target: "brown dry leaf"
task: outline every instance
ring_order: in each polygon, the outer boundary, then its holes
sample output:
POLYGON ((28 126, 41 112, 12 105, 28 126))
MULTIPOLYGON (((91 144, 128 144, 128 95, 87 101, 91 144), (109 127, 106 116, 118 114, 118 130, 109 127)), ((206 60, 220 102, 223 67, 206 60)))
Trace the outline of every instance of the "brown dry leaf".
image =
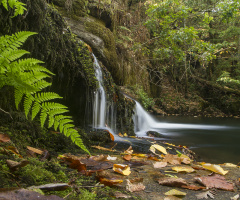
POLYGON ((123 152, 126 154, 132 154, 133 153, 132 146, 131 146, 126 150, 123 152))
POLYGON ((26 166, 28 163, 29 165, 29 161, 25 160, 23 160, 20 162, 18 162, 10 160, 6 160, 7 165, 11 171, 15 171, 19 168, 26 166))
POLYGON ((31 151, 40 155, 44 154, 43 153, 43 151, 39 149, 28 146, 27 145, 27 149, 31 151))
POLYGON ((1 132, 0 137, 0 143, 10 142, 11 141, 9 136, 6 134, 2 134, 1 132))
POLYGON ((205 191, 207 192, 203 192, 196 195, 197 199, 208 199, 208 195, 211 199, 214 199, 214 194, 210 191, 205 191))
POLYGON ((162 185, 167 186, 178 187, 182 187, 184 185, 188 185, 188 184, 184 179, 180 178, 168 177, 170 178, 163 178, 158 180, 159 184, 162 185))
POLYGON ((167 162, 173 165, 180 164, 181 164, 182 159, 176 155, 171 154, 167 154, 163 160, 163 162, 167 162))
POLYGON ((117 191, 117 192, 114 193, 114 196, 117 198, 124 198, 128 199, 132 197, 128 195, 127 195, 117 191))
POLYGON ((223 168, 218 165, 207 163, 201 165, 204 167, 204 168, 219 174, 224 175, 228 173, 228 171, 225 171, 222 169, 223 168))
POLYGON ((153 164, 154 168, 162 168, 167 166, 167 162, 156 162, 153 164))
POLYGON ((153 155, 148 155, 147 159, 156 161, 160 161, 161 160, 157 157, 153 155))
POLYGON ((185 164, 190 164, 192 161, 189 157, 183 154, 181 154, 180 158, 182 159, 181 162, 185 164))
POLYGON ((85 171, 87 170, 86 166, 87 165, 83 163, 79 160, 72 160, 72 161, 69 166, 69 168, 76 169, 80 172, 85 171))
POLYGON ((130 182, 132 183, 143 182, 143 178, 133 178, 135 179, 131 179, 130 182))
POLYGON ((127 176, 131 173, 130 167, 128 165, 118 164, 114 164, 113 166, 113 170, 116 172, 121 174, 127 176))
POLYGON ((125 155, 124 154, 123 159, 128 161, 131 160, 132 156, 128 154, 129 155, 125 155))
POLYGON ((133 184, 130 182, 131 181, 127 179, 126 181, 127 181, 126 189, 131 192, 140 191, 144 190, 145 188, 145 186, 141 183, 133 184))
POLYGON ((109 151, 114 152, 116 150, 109 149, 104 147, 98 146, 91 146, 91 147, 101 150, 105 151, 109 151))
POLYGON ((229 191, 233 191, 234 189, 234 184, 232 183, 227 182, 225 178, 222 176, 215 174, 214 175, 205 177, 195 177, 196 180, 200 183, 209 188, 215 188, 229 191))
POLYGON ((175 189, 173 189, 169 191, 163 194, 166 194, 164 195, 177 196, 184 196, 187 194, 184 192, 182 192, 175 189))
POLYGON ((193 185, 183 185, 182 188, 184 188, 192 190, 200 190, 205 189, 207 188, 199 186, 193 185))
POLYGON ((195 171, 192 167, 188 166, 174 166, 176 167, 172 167, 172 170, 179 172, 184 172, 191 173, 195 171))
POLYGON ((103 155, 92 156, 88 159, 91 159, 97 161, 106 161, 108 156, 106 155, 101 154, 103 155))
POLYGON ((106 178, 100 177, 99 180, 100 183, 105 185, 106 186, 111 186, 119 184, 123 182, 123 180, 122 179, 114 178, 115 177, 111 178, 106 178))

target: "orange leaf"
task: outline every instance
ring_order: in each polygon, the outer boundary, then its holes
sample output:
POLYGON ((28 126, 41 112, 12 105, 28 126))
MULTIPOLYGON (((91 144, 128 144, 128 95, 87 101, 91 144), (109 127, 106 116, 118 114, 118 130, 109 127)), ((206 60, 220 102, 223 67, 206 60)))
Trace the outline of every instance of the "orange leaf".
POLYGON ((106 130, 109 134, 111 138, 112 142, 113 141, 115 140, 114 136, 110 131, 106 130))
POLYGON ((7 142, 11 141, 8 135, 4 134, 0 134, 0 142, 7 142))
POLYGON ((130 167, 128 165, 120 164, 114 164, 113 166, 113 170, 116 172, 121 174, 124 175, 128 176, 131 172, 130 167))
POLYGON ((128 161, 132 159, 131 158, 132 156, 128 154, 129 155, 125 155, 124 154, 123 159, 128 161))
POLYGON ((124 181, 122 179, 112 178, 101 178, 103 177, 99 178, 99 182, 105 185, 106 186, 111 186, 122 183, 124 181))

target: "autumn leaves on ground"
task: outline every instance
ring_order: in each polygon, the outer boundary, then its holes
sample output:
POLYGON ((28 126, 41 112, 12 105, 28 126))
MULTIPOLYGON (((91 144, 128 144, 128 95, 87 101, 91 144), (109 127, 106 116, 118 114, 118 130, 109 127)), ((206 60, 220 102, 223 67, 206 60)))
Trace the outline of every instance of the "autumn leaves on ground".
MULTIPOLYGON (((1 189, 0 195, 0 199, 21 199, 27 196, 31 199, 34 199, 41 194, 42 199, 101 199, 151 199, 155 200, 196 199, 228 199, 235 200, 239 199, 240 175, 240 171, 239 166, 229 163, 219 165, 207 163, 199 163, 195 161, 187 147, 177 146, 173 144, 156 142, 154 139, 148 141, 151 145, 148 152, 136 153, 129 142, 129 148, 121 151, 115 150, 116 143, 110 148, 106 148, 102 146, 92 146, 92 151, 94 155, 90 156, 86 155, 73 155, 69 152, 54 157, 46 150, 42 150, 36 147, 25 146, 29 156, 23 158, 17 148, 11 145, 11 138, 6 134, 0 132, 0 155, 17 159, 5 159, 6 164, 2 162, 1 177, 8 177, 11 181, 16 183, 16 188, 7 188, 1 189), (44 165, 53 165, 54 170, 63 170, 67 178, 58 178, 58 175, 53 174, 56 178, 40 182, 33 185, 26 185, 22 179, 22 172, 30 166, 39 163, 44 163, 44 165), (31 162, 35 159, 34 163, 31 162)), ((38 176, 42 173, 45 173, 44 168, 38 176)), ((127 139, 127 134, 123 139, 127 139)))

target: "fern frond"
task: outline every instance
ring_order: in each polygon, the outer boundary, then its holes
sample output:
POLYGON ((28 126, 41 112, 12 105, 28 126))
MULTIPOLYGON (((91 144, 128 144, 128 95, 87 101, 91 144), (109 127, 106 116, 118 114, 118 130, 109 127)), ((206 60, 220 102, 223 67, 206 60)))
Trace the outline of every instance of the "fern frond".
POLYGON ((55 117, 54 126, 55 131, 57 131, 57 129, 59 125, 59 121, 63 119, 71 119, 71 117, 69 116, 59 115, 55 117))
POLYGON ((29 94, 25 96, 24 103, 24 109, 26 117, 27 117, 31 107, 34 100, 33 96, 29 94))
POLYGON ((33 85, 35 88, 39 88, 41 90, 47 87, 52 85, 53 84, 44 80, 39 80, 39 81, 34 83, 33 85))
MULTIPOLYGON (((63 98, 57 94, 53 92, 43 92, 35 94, 35 96, 34 96, 37 102, 41 103, 47 101, 54 99, 61 98, 63 98)), ((65 108, 67 107, 65 106, 64 106, 65 108)), ((55 107, 54 109, 56 109, 55 107)))
POLYGON ((7 36, 2 36, 0 41, 3 45, 2 49, 0 46, 0 52, 4 50, 4 51, 15 50, 19 48, 27 39, 28 37, 32 35, 36 34, 38 33, 26 31, 20 31, 22 32, 18 32, 10 36, 6 35, 7 36))
POLYGON ((3 57, 7 59, 9 63, 12 61, 14 61, 26 54, 30 53, 29 52, 25 50, 18 49, 14 50, 5 51, 0 55, 3 57))
POLYGON ((91 155, 89 151, 87 149, 83 143, 82 139, 79 137, 81 136, 75 138, 75 144, 83 150, 90 155, 91 155))
POLYGON ((67 109, 67 107, 59 103, 51 102, 44 102, 43 104, 42 102, 42 107, 47 110, 50 111, 48 110, 57 109, 67 109))
POLYGON ((41 110, 40 119, 41 127, 43 127, 47 118, 47 111, 43 109, 41 110))
POLYGON ((13 18, 14 17, 18 15, 22 15, 23 14, 25 10, 28 10, 23 6, 27 5, 21 2, 16 2, 14 6, 15 6, 14 14, 13 18))
POLYGON ((18 106, 22 99, 24 94, 22 91, 17 88, 15 90, 15 103, 17 110, 18 108, 18 106))
POLYGON ((41 105, 37 102, 35 101, 32 108, 32 121, 34 119, 39 112, 41 108, 41 105))
POLYGON ((4 7, 7 11, 8 9, 7 0, 1 0, 0 5, 3 4, 4 7))
POLYGON ((59 128, 60 132, 62 132, 65 124, 69 123, 73 123, 73 120, 71 119, 64 119, 60 121, 59 124, 59 128))
POLYGON ((66 134, 69 128, 71 128, 76 127, 72 124, 66 124, 65 126, 64 124, 63 132, 66 136, 66 134))

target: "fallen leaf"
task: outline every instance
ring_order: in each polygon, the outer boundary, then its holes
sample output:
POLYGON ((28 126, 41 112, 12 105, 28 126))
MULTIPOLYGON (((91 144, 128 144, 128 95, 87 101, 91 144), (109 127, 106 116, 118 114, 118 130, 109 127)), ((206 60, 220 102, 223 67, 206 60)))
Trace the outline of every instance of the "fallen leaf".
POLYGON ((156 161, 160 161, 161 160, 157 157, 153 155, 148 155, 147 159, 156 161))
POLYGON ((181 154, 180 158, 182 159, 181 162, 185 164, 190 164, 192 161, 189 157, 183 154, 181 154))
POLYGON ((112 157, 108 155, 107 158, 108 161, 113 160, 117 160, 117 157, 112 157))
POLYGON ((116 140, 115 139, 114 136, 110 131, 106 130, 109 134, 112 141, 116 140))
POLYGON ((1 132, 0 137, 0 141, 1 143, 10 142, 11 141, 9 136, 6 134, 2 134, 1 132))
POLYGON ((193 190, 200 190, 205 189, 207 188, 199 186, 193 185, 183 185, 182 188, 193 190))
POLYGON ((180 164, 181 164, 182 159, 176 155, 171 154, 167 154, 163 160, 163 162, 167 162, 173 165, 180 164))
POLYGON ((119 132, 118 136, 122 137, 124 136, 120 133, 119 132))
POLYGON ((124 137, 128 137, 127 133, 124 133, 124 137))
POLYGON ((208 199, 208 195, 211 199, 214 199, 214 195, 215 194, 211 193, 211 191, 205 191, 207 192, 203 192, 196 195, 197 199, 208 199))
POLYGON ((171 177, 169 178, 162 178, 158 180, 158 183, 161 185, 175 187, 182 187, 184 185, 188 185, 188 184, 184 179, 180 178, 171 177))
POLYGON ((155 144, 151 146, 149 150, 153 152, 154 153, 155 153, 155 149, 156 149, 161 152, 165 154, 167 154, 166 148, 163 147, 157 144, 155 144))
POLYGON ((136 157, 146 158, 148 156, 145 154, 132 154, 132 156, 138 156, 136 157))
POLYGON ((16 147, 12 146, 8 146, 4 148, 12 152, 16 155, 21 158, 23 158, 19 153, 18 149, 16 147))
POLYGON ((10 160, 6 160, 7 165, 11 171, 14 171, 19 170, 17 169, 25 166, 30 163, 28 162, 30 161, 24 160, 23 160, 20 162, 18 162, 10 160))
POLYGON ((167 166, 167 162, 156 162, 153 164, 154 168, 162 168, 167 166))
POLYGON ((114 196, 117 198, 124 198, 128 199, 132 197, 128 195, 127 195, 117 191, 117 192, 114 193, 114 196))
POLYGON ((123 182, 123 180, 122 179, 114 178, 101 178, 103 177, 99 178, 99 181, 100 183, 105 185, 106 186, 111 186, 119 184, 123 182))
POLYGON ((223 165, 227 167, 231 167, 236 168, 237 166, 237 165, 230 163, 224 163, 223 165))
POLYGON ((202 165, 204 168, 219 174, 224 175, 228 173, 228 171, 224 171, 220 166, 215 164, 205 163, 206 164, 202 164, 202 165))
POLYGON ((172 167, 172 170, 179 172, 184 172, 191 173, 195 171, 192 167, 188 166, 174 166, 176 167, 172 167))
POLYGON ((27 145, 27 149, 31 151, 40 155, 44 154, 43 153, 43 151, 39 149, 28 146, 27 145))
POLYGON ((91 159, 97 161, 106 161, 108 156, 106 155, 101 154, 103 155, 92 156, 88 159, 91 159))
POLYGON ((144 190, 145 188, 145 187, 142 183, 134 184, 131 183, 130 180, 127 179, 126 181, 127 181, 126 189, 131 192, 140 191, 144 190))
POLYGON ((163 194, 166 194, 164 195, 177 196, 184 196, 187 194, 184 192, 182 192, 175 189, 173 189, 169 191, 163 194))
POLYGON ((214 175, 205 177, 195 177, 195 181, 196 180, 200 183, 209 188, 215 188, 229 191, 233 191, 234 189, 234 184, 227 182, 225 178, 222 176, 215 174, 214 175))
POLYGON ((121 174, 127 176, 131 173, 130 167, 128 165, 118 164, 114 164, 113 166, 113 170, 116 172, 121 174))
POLYGON ((239 194, 235 195, 234 197, 230 197, 231 200, 238 200, 239 198, 239 194))
POLYGON ((143 182, 143 178, 133 178, 135 179, 131 179, 130 182, 132 183, 143 182))
POLYGON ((132 146, 131 147, 130 145, 128 149, 123 152, 126 154, 132 154, 133 153, 132 146))
POLYGON ((131 160, 132 156, 128 154, 126 155, 125 156, 124 154, 123 159, 128 161, 131 160))

